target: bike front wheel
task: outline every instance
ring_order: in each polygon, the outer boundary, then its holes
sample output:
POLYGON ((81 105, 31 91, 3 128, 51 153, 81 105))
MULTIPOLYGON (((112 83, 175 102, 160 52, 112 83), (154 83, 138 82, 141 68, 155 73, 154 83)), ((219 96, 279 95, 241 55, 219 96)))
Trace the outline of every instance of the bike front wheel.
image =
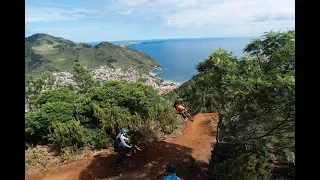
POLYGON ((136 149, 138 153, 146 153, 148 150, 148 144, 144 142, 141 142, 136 145, 136 149))
POLYGON ((188 120, 193 121, 193 119, 191 115, 187 112, 183 112, 184 119, 182 120, 187 121, 188 120))
POLYGON ((189 118, 189 120, 193 121, 193 117, 188 113, 186 113, 188 118, 189 118))

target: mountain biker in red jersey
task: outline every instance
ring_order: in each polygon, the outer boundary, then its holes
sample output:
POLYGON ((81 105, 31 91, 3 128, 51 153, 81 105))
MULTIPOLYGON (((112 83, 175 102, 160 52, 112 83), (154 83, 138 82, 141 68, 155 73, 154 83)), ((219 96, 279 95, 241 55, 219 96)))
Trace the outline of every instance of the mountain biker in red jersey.
POLYGON ((182 100, 176 100, 174 104, 174 108, 180 113, 183 113, 185 110, 185 108, 182 102, 182 100))

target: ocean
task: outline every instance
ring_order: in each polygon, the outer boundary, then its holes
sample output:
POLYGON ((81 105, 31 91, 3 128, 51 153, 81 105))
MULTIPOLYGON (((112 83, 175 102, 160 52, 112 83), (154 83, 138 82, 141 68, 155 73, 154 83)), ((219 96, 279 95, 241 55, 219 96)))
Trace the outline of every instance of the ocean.
MULTIPOLYGON (((189 80, 193 75, 197 73, 195 66, 200 62, 208 58, 209 54, 219 48, 224 48, 229 51, 233 52, 234 56, 242 57, 244 48, 254 37, 246 38, 213 38, 191 39, 176 39, 164 40, 166 39, 158 40, 141 40, 137 41, 133 40, 129 41, 120 41, 112 42, 110 43, 118 44, 132 42, 146 42, 143 44, 134 44, 128 47, 130 48, 141 51, 147 54, 157 61, 158 63, 162 65, 162 70, 154 70, 153 73, 157 73, 160 78, 171 81, 176 82, 183 82, 189 80)), ((95 45, 100 42, 90 42, 86 44, 95 45)))

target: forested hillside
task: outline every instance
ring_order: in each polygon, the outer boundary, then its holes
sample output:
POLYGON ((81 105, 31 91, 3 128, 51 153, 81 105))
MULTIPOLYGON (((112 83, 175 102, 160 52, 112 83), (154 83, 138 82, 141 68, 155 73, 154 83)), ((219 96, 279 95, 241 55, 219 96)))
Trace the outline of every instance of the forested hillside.
POLYGON ((207 59, 199 63, 196 68, 198 72, 194 77, 168 96, 169 99, 180 98, 184 99, 188 107, 193 113, 200 112, 211 112, 215 111, 219 113, 220 127, 220 135, 217 139, 219 143, 215 144, 211 159, 212 172, 223 179, 230 179, 232 177, 238 179, 261 179, 267 171, 273 172, 274 176, 281 171, 281 175, 286 175, 288 178, 294 176, 295 138, 295 31, 291 31, 281 32, 269 32, 260 38, 252 40, 243 50, 248 54, 240 58, 234 57, 231 52, 224 49, 219 49, 211 54, 207 59))

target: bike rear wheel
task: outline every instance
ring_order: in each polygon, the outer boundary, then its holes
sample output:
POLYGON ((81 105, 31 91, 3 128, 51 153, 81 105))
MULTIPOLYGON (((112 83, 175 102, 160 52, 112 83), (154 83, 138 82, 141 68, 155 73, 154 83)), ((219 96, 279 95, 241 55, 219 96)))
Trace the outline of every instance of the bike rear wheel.
POLYGON ((189 120, 193 121, 193 117, 188 113, 186 113, 189 120))
POLYGON ((122 155, 118 154, 116 155, 114 155, 116 156, 112 158, 111 161, 110 165, 111 167, 115 167, 118 168, 122 166, 122 157, 123 159, 122 155))

